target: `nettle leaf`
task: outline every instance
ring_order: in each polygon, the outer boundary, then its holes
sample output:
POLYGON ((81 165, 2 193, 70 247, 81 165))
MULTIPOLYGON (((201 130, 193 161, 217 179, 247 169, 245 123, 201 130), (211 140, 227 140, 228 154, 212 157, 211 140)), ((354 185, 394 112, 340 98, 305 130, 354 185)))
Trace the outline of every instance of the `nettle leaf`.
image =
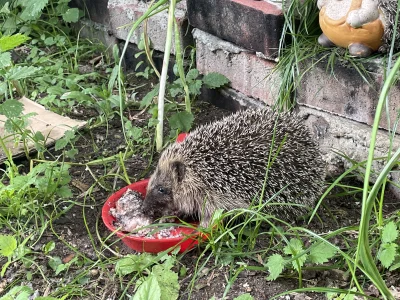
POLYGON ((176 81, 169 86, 169 90, 171 97, 176 97, 178 94, 183 93, 183 89, 181 84, 176 81))
POLYGON ((18 33, 19 34, 11 35, 5 35, 0 38, 0 52, 2 52, 13 49, 18 46, 30 39, 30 38, 22 34, 18 33))
POLYGON ((192 69, 190 70, 189 70, 186 76, 186 81, 192 81, 196 79, 199 75, 199 71, 196 69, 192 69))
POLYGON ((39 68, 31 66, 19 66, 11 68, 8 72, 7 71, 6 78, 9 80, 18 80, 27 78, 33 76, 36 72, 40 70, 42 68, 39 68))
POLYGON ((20 116, 23 110, 23 106, 24 107, 22 103, 14 99, 9 99, 8 101, 7 99, 4 103, 0 104, 0 115, 4 115, 8 118, 14 118, 20 116))
POLYGON ((390 243, 395 241, 398 236, 398 230, 396 224, 392 221, 391 221, 385 225, 382 231, 382 243, 390 243))
POLYGON ((157 265, 152 268, 152 274, 156 277, 159 284, 161 295, 160 300, 173 300, 178 299, 180 286, 178 282, 178 274, 165 267, 164 265, 157 265))
POLYGON ((73 23, 78 21, 79 19, 79 9, 77 8, 69 8, 62 16, 63 20, 68 23, 73 23))
POLYGON ((270 274, 269 275, 267 278, 267 280, 274 280, 278 278, 278 277, 282 272, 285 266, 286 262, 284 258, 281 255, 277 254, 272 254, 268 259, 268 261, 266 265, 270 274))
POLYGON ((378 258, 381 262, 382 264, 385 268, 389 268, 393 262, 395 258, 396 254, 396 250, 398 246, 394 243, 386 244, 382 245, 381 250, 378 254, 378 258))
POLYGON ((213 72, 208 74, 203 77, 203 83, 207 88, 212 89, 218 88, 229 83, 230 81, 228 78, 221 74, 219 73, 213 72))
POLYGON ((33 1, 24 1, 24 4, 26 4, 24 11, 21 13, 20 17, 24 20, 32 20, 37 19, 40 14, 46 5, 48 4, 49 0, 37 0, 33 1))
POLYGON ((4 53, 0 53, 0 69, 2 69, 11 65, 11 54, 10 52, 6 52, 4 53))
POLYGON ((136 293, 132 299, 133 300, 160 300, 161 298, 161 291, 160 286, 157 280, 156 276, 155 276, 151 274, 139 287, 136 293))
POLYGON ((201 88, 203 83, 201 80, 195 80, 195 81, 189 84, 188 87, 190 94, 195 95, 199 95, 200 93, 201 88))
POLYGON ((320 243, 318 244, 314 244, 310 250, 309 257, 309 259, 312 263, 321 264, 326 262, 336 254, 336 249, 330 245, 324 243, 320 243))
MULTIPOLYGON (((296 239, 292 238, 289 243, 285 248, 284 246, 284 253, 287 254, 291 255, 293 257, 297 256, 297 255, 303 251, 303 246, 302 242, 298 239, 296 239)), ((307 258, 307 254, 305 254, 292 261, 293 268, 299 271, 299 268, 303 266, 307 258)))
POLYGON ((8 235, 0 235, 0 255, 8 257, 12 255, 17 248, 17 243, 16 239, 12 236, 8 235))
POLYGON ((192 125, 194 118, 192 114, 186 111, 181 111, 171 116, 169 120, 169 123, 172 129, 178 129, 183 132, 188 132, 190 129, 192 125))
POLYGON ((295 256, 296 255, 300 252, 303 251, 303 246, 302 242, 298 239, 292 238, 287 246, 284 247, 284 253, 286 254, 295 256))

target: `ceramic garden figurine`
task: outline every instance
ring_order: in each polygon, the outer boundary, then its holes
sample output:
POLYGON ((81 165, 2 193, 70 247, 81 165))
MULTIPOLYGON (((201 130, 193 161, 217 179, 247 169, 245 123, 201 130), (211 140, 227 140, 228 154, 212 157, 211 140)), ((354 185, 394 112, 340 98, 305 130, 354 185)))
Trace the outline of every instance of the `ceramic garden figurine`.
MULTIPOLYGON (((365 57, 376 51, 385 52, 390 48, 392 39, 397 7, 397 0, 318 0, 318 6, 320 10, 319 21, 323 34, 319 37, 318 41, 322 46, 329 47, 338 46, 348 48, 351 55, 359 57, 365 57)), ((398 32, 396 33, 395 48, 399 49, 400 44, 398 32)))

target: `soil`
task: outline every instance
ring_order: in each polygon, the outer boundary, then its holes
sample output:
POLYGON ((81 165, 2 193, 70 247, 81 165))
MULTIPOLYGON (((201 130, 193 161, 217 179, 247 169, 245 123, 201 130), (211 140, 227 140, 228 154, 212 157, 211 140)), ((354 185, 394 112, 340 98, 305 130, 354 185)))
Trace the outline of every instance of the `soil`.
MULTIPOLYGON (((90 166, 90 170, 82 166, 74 166, 69 170, 72 177, 71 186, 73 190, 76 203, 67 213, 52 221, 52 225, 42 236, 32 250, 38 252, 35 260, 43 272, 44 277, 39 273, 36 265, 26 266, 16 262, 10 265, 5 275, 0 281, 0 293, 5 286, 15 280, 15 284, 28 284, 41 295, 58 290, 61 296, 64 285, 68 282, 71 290, 71 282, 75 282, 76 292, 74 299, 118 299, 123 289, 119 278, 113 273, 113 269, 105 270, 94 266, 83 288, 79 278, 75 278, 80 267, 72 265, 67 275, 56 275, 48 266, 48 257, 42 254, 43 246, 50 241, 56 241, 56 248, 51 252, 51 256, 59 256, 65 263, 80 253, 95 261, 101 256, 113 257, 135 252, 114 238, 108 238, 110 233, 100 220, 101 208, 106 199, 115 191, 127 184, 121 180, 115 180, 111 177, 107 178, 89 194, 88 189, 95 183, 94 174, 98 179, 111 167, 107 165, 90 166), (33 279, 27 283, 24 275, 28 269, 33 271, 33 279), (107 242, 111 251, 102 246, 100 239, 107 242)), ((187 268, 187 274, 180 278, 180 299, 206 300, 212 298, 221 299, 229 279, 230 266, 216 265, 214 260, 210 259, 192 286, 191 282, 201 250, 196 248, 183 256, 179 263, 187 268)), ((90 130, 83 130, 81 138, 77 141, 76 146, 79 151, 77 161, 86 162, 103 157, 108 157, 119 152, 123 148, 124 140, 119 121, 115 118, 107 128, 101 127, 90 130)), ((289 273, 275 281, 266 281, 267 271, 245 271, 240 273, 230 288, 225 299, 231 299, 244 293, 249 293, 256 299, 269 299, 280 293, 298 288, 298 280, 295 274, 289 273)), ((328 232, 340 227, 358 224, 360 216, 360 200, 355 197, 330 198, 324 203, 325 207, 319 210, 320 220, 309 225, 300 221, 297 225, 306 227, 316 232, 328 232)), ((349 287, 348 274, 333 268, 329 270, 305 270, 303 276, 304 287, 325 286, 333 286, 345 288, 349 287)), ((126 160, 127 173, 132 180, 148 177, 156 164, 157 155, 152 160, 136 155, 126 160)), ((230 112, 203 102, 196 105, 196 126, 218 119, 230 112)), ((326 299, 326 295, 317 293, 295 294, 281 296, 276 299, 326 299)), ((133 124, 143 124, 149 116, 139 111, 130 110, 133 124)), ((245 264, 263 266, 253 260, 245 257, 240 260, 245 264)), ((390 285, 399 286, 400 280, 398 275, 392 275, 390 285)), ((354 242, 356 233, 347 233, 347 242, 354 242)), ((396 207, 391 204, 386 204, 385 211, 393 211, 396 207)), ((81 116, 75 111, 75 117, 86 118, 83 111, 81 116)), ((395 204, 387 193, 389 199, 385 202, 395 204)), ((262 240, 257 248, 262 250, 262 240)), ((18 163, 28 165, 24 160, 18 163)), ((52 153, 56 154, 55 150, 49 149, 52 153)), ((0 232, 6 233, 4 228, 0 232)), ((199 260, 204 262, 205 257, 199 260)))

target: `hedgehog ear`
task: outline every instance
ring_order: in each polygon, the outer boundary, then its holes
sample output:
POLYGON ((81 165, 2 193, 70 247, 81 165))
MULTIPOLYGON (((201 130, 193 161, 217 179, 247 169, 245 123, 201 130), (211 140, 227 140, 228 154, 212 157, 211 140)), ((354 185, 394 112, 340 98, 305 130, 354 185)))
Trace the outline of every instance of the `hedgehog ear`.
POLYGON ((184 163, 183 163, 179 161, 174 161, 172 164, 172 168, 173 172, 175 172, 177 178, 179 183, 184 179, 185 173, 185 167, 184 163))

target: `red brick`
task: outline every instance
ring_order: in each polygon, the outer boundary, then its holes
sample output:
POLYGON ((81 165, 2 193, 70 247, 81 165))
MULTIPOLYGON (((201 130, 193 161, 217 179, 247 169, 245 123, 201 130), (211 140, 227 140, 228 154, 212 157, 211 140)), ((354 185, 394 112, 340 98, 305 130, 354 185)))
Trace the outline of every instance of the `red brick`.
POLYGON ((277 6, 266 1, 242 0, 187 0, 187 4, 189 23, 193 26, 249 50, 263 53, 268 58, 276 58, 284 22, 284 18, 281 9, 277 6))

